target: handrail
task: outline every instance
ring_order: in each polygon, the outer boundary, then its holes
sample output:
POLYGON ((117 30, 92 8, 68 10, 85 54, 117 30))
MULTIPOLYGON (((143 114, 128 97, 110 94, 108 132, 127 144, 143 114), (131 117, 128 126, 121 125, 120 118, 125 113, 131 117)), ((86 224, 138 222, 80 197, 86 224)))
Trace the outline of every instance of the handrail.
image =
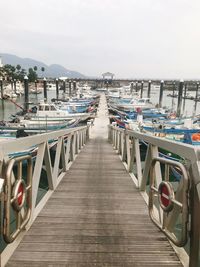
MULTIPOLYGON (((189 267, 195 267, 199 264, 200 252, 200 163, 200 148, 190 145, 164 139, 143 133, 127 129, 121 129, 114 124, 108 126, 109 130, 108 134, 108 138, 119 155, 127 170, 130 174, 136 186, 141 192, 147 202, 149 209, 149 213, 152 220, 167 237, 173 242, 175 246, 180 246, 189 245, 189 254, 188 259, 189 263, 189 267), (175 230, 176 223, 181 221, 182 236, 178 238, 175 230), (173 174, 180 178, 180 180, 174 180, 169 177, 173 174), (187 236, 190 239, 187 241, 187 236), (163 207, 169 205, 169 207, 163 207)), ((183 249, 174 248, 181 253, 183 249)), ((186 262, 182 262, 186 266, 186 262)), ((186 252, 183 257, 185 258, 186 252)))
POLYGON ((61 130, 23 138, 12 141, 7 141, 0 143, 0 176, 4 181, 3 190, 0 196, 4 203, 3 218, 3 236, 6 243, 13 243, 6 246, 6 247, 1 254, 1 265, 3 267, 19 243, 27 229, 29 229, 36 217, 58 185, 61 180, 75 159, 77 155, 86 143, 89 138, 89 132, 90 124, 86 126, 78 127, 71 129, 61 130), (48 184, 48 188, 43 198, 38 201, 37 197, 39 188, 40 179, 42 179, 42 173, 45 169, 48 184), (12 212, 15 216, 16 220, 16 228, 11 227, 11 217, 12 212), (27 170, 26 174, 21 170, 23 165, 27 170))

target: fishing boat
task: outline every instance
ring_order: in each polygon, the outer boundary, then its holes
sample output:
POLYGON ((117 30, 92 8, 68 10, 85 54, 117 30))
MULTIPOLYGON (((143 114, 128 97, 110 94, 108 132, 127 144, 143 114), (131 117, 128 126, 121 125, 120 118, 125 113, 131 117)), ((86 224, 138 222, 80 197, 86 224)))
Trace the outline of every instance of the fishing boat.
POLYGON ((41 94, 43 91, 43 89, 41 88, 31 88, 30 91, 31 94, 41 94))
POLYGON ((55 91, 56 89, 56 84, 54 83, 47 83, 47 90, 50 91, 55 91))
POLYGON ((34 114, 28 113, 27 116, 28 117, 32 120, 38 120, 43 121, 41 120, 50 121, 65 121, 70 120, 73 118, 83 118, 85 119, 90 117, 92 115, 89 113, 70 113, 66 110, 62 110, 57 107, 54 103, 47 103, 43 101, 42 100, 36 108, 36 113, 34 114))
POLYGON ((113 104, 112 104, 115 108, 120 110, 123 111, 137 111, 138 108, 142 109, 140 110, 155 108, 155 107, 156 106, 151 103, 149 98, 142 98, 136 99, 138 98, 133 98, 129 103, 125 103, 121 101, 120 102, 116 102, 113 104))
POLYGON ((7 122, 1 123, 0 128, 0 134, 1 136, 7 133, 15 133, 20 130, 23 130, 29 133, 33 134, 40 133, 68 128, 74 127, 77 126, 80 121, 81 120, 79 118, 71 119, 71 120, 64 121, 38 120, 22 119, 17 122, 7 122))

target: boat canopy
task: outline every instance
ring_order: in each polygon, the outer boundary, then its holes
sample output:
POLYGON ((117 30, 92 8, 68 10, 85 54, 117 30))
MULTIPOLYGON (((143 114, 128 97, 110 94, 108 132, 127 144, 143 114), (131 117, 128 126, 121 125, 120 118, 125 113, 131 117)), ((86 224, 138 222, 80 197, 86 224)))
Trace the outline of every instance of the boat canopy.
POLYGON ((54 104, 50 104, 42 102, 40 104, 39 102, 38 110, 41 111, 56 111, 57 110, 54 104))

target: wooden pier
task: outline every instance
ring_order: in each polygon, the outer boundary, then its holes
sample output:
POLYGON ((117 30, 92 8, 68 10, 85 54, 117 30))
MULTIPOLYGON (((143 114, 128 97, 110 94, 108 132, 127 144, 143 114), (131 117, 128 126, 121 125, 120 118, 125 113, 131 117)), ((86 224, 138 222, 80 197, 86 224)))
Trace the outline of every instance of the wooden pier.
POLYGON ((166 266, 177 267, 182 266, 175 252, 165 236, 151 221, 148 214, 148 210, 143 198, 136 188, 132 180, 118 156, 107 139, 107 128, 108 122, 106 102, 104 95, 102 95, 98 115, 91 130, 91 138, 87 144, 80 153, 35 221, 6 265, 7 267, 40 266, 53 266, 88 267, 99 266, 117 267, 121 266, 142 267, 162 267, 166 266))

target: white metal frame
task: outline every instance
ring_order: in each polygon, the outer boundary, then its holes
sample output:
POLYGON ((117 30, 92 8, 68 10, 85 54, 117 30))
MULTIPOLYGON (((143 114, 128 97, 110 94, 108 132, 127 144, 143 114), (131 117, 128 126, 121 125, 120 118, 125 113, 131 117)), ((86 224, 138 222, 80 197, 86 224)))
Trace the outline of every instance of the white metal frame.
MULTIPOLYGON (((189 179, 189 192, 183 185, 182 179, 177 185, 175 197, 177 198, 175 200, 181 207, 183 204, 183 198, 186 203, 186 198, 181 197, 188 192, 189 196, 189 200, 187 204, 189 209, 190 219, 189 223, 187 226, 188 230, 186 234, 190 236, 190 255, 188 257, 183 248, 174 247, 183 262, 184 266, 188 266, 188 261, 190 267, 196 267, 198 262, 200 246, 200 165, 200 149, 194 146, 171 141, 157 137, 127 129, 122 129, 115 125, 109 125, 108 139, 113 145, 113 147, 119 155, 127 170, 130 174, 137 188, 141 191, 142 195, 149 206, 149 197, 147 183, 150 173, 153 169, 154 180, 157 190, 163 179, 159 162, 154 162, 155 158, 159 158, 160 148, 180 156, 180 157, 184 158, 183 166, 189 179), (141 141, 147 143, 147 151, 144 163, 141 160, 141 154, 140 147, 141 141)), ((171 212, 167 214, 167 221, 165 224, 165 229, 160 228, 166 235, 166 230, 171 233, 174 226, 180 213, 180 208, 174 208, 171 212)), ((164 215, 166 217, 165 211, 159 206, 153 205, 154 211, 154 218, 162 223, 164 215)), ((185 243, 182 239, 179 243, 176 239, 171 238, 172 241, 181 246, 185 243)))
MULTIPOLYGON (((0 143, 0 168, 1 178, 6 179, 6 166, 12 158, 16 159, 20 156, 13 154, 30 150, 30 148, 34 148, 36 152, 35 164, 32 170, 32 187, 31 212, 30 219, 25 228, 21 229, 19 234, 11 244, 7 245, 1 254, 1 266, 4 266, 22 239, 25 233, 30 227, 37 216, 62 179, 80 151, 84 146, 89 137, 89 125, 66 130, 56 131, 39 135, 31 136, 11 141, 0 143), (44 160, 47 176, 49 189, 41 200, 36 204, 37 197, 42 168, 44 168, 43 163, 44 160), (54 142, 56 151, 55 155, 54 166, 52 167, 50 156, 51 142, 54 142), (59 169, 60 159, 62 163, 62 169, 59 169)), ((5 194, 3 192, 0 196, 2 201, 4 201, 5 194)))

